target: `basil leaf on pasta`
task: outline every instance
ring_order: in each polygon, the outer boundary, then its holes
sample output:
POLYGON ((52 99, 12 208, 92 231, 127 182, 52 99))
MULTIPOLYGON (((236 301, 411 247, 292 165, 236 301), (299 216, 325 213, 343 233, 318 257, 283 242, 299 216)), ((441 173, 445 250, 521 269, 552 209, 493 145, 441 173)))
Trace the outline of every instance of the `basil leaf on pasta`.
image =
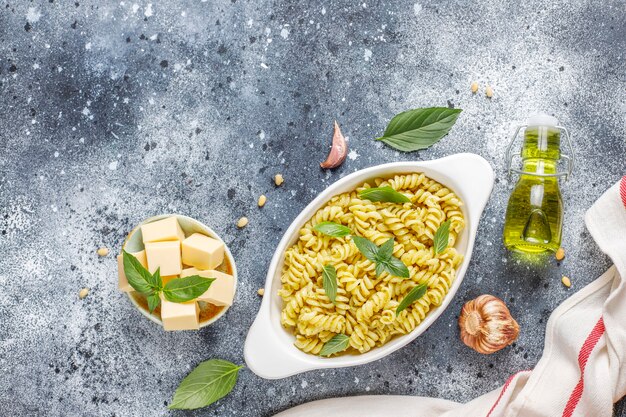
POLYGON ((442 223, 437 230, 434 236, 433 243, 434 251, 435 255, 443 252, 447 248, 449 241, 449 234, 450 222, 449 220, 442 223))
POLYGON ((341 352, 347 349, 349 345, 349 340, 350 338, 346 335, 342 334, 338 334, 325 343, 320 352, 319 356, 328 356, 332 354, 341 352))
POLYGON ((381 275, 382 273, 386 271, 385 265, 381 262, 377 262, 375 268, 375 274, 377 277, 381 275))
POLYGON ((360 191, 359 194, 360 197, 371 201, 380 202, 403 203, 410 203, 411 201, 408 197, 401 193, 388 186, 383 187, 370 188, 360 191))
POLYGON ((377 262, 378 247, 374 243, 367 239, 362 237, 353 235, 352 239, 356 246, 359 251, 369 260, 373 262, 377 262))
POLYGON ((388 240, 382 245, 378 248, 378 251, 377 258, 381 260, 386 260, 390 258, 392 256, 394 247, 394 240, 395 239, 391 238, 388 240))
POLYGON ((336 299, 337 291, 337 276, 335 267, 332 265, 325 265, 323 268, 323 286, 325 293, 334 305, 336 299))
POLYGON ((326 221, 327 222, 322 222, 314 226, 312 229, 326 235, 333 237, 344 237, 352 234, 351 229, 343 225, 334 222, 326 221))
POLYGON ((402 300, 396 309, 396 317, 402 311, 426 294, 428 288, 426 284, 420 284, 412 289, 402 300))
POLYGON ((379 247, 374 243, 367 239, 357 236, 352 236, 353 241, 361 253, 369 260, 376 263, 375 272, 377 276, 386 271, 391 275, 406 278, 410 277, 408 269, 400 259, 396 258, 392 255, 393 251, 393 238, 388 240, 379 247))
MULTIPOLYGON (((382 262, 380 264, 383 270, 387 272, 391 275, 404 278, 409 278, 409 271, 406 265, 399 259, 395 257, 391 256, 389 259, 382 262)), ((378 270, 378 264, 377 265, 377 272, 378 270)))

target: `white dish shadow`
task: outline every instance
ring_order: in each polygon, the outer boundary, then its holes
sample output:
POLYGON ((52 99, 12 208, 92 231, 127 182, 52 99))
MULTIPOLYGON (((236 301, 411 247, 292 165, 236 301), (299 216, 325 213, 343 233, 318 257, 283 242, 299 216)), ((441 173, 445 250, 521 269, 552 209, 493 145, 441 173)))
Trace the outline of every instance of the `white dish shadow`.
MULTIPOLYGON (((170 217, 176 217, 185 235, 188 236, 194 233, 200 233, 218 240, 224 244, 224 254, 225 260, 230 264, 234 281, 234 294, 236 294, 238 278, 237 271, 234 259, 228 247, 218 234, 209 227, 197 220, 187 216, 176 214, 163 214, 146 219, 137 225, 127 236, 122 246, 122 248, 128 252, 137 252, 144 249, 144 245, 142 239, 141 226, 150 223, 170 217)), ((144 317, 161 326, 163 325, 161 319, 138 303, 136 299, 131 296, 131 293, 126 293, 131 302, 144 317)), ((230 307, 226 305, 220 312, 213 317, 200 323, 200 328, 206 327, 221 318, 230 307)))
POLYGON ((311 370, 362 365, 382 358, 408 344, 426 330, 442 313, 452 300, 462 281, 471 258, 479 220, 493 188, 494 171, 486 160, 476 154, 464 153, 430 161, 399 162, 380 165, 357 171, 337 181, 317 196, 298 216, 286 231, 277 248, 269 266, 265 287, 265 294, 256 318, 247 335, 244 350, 246 365, 257 375, 267 379, 279 379, 311 370), (457 272, 457 276, 450 290, 439 307, 432 309, 421 324, 409 334, 393 338, 389 343, 363 354, 347 354, 329 358, 324 358, 303 352, 294 346, 295 336, 281 325, 280 318, 283 301, 277 293, 281 286, 280 278, 285 250, 298 240, 298 231, 305 222, 333 196, 351 190, 371 179, 413 172, 421 172, 444 185, 456 193, 464 201, 463 211, 466 221, 466 226, 457 241, 455 246, 465 257, 457 272))

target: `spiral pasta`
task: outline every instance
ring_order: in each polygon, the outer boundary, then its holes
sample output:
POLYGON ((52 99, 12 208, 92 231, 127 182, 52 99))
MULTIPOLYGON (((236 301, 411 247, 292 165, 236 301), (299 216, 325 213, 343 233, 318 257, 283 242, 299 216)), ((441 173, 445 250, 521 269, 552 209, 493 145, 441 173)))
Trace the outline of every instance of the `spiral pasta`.
POLYGON ((284 302, 281 317, 282 325, 292 330, 296 337, 295 346, 307 353, 319 354, 325 344, 337 334, 343 334, 349 337, 349 353, 364 353, 377 346, 381 346, 395 336, 409 333, 422 322, 430 310, 440 305, 453 284, 457 269, 464 257, 453 247, 465 225, 459 197, 443 185, 421 173, 401 174, 387 179, 377 178, 351 191, 333 197, 301 227, 298 241, 286 250, 281 278, 282 286, 279 293, 284 302), (409 278, 396 277, 386 272, 376 275, 376 264, 362 255, 350 237, 331 237, 316 231, 314 226, 327 220, 349 227, 353 234, 366 238, 379 246, 390 239, 394 240, 393 255, 405 264, 409 271, 409 278), (412 203, 374 202, 359 196, 359 192, 370 187, 390 187, 408 197, 412 203), (322 271, 325 265, 332 265, 337 271, 337 293, 334 303, 326 295, 323 285, 322 271), (450 221, 449 247, 435 255, 433 240, 437 230, 444 221, 450 221), (397 315, 396 310, 403 298, 417 285, 426 285, 427 289, 424 295, 397 315))

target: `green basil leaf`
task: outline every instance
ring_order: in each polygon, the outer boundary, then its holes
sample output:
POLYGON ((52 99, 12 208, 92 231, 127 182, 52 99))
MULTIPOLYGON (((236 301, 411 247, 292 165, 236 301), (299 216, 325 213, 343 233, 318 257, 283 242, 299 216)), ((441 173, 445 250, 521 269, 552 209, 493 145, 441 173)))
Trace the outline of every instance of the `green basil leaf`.
POLYGON ((377 277, 387 270, 383 262, 377 262, 375 268, 375 274, 377 277))
POLYGON ((347 349, 349 345, 349 336, 342 334, 337 334, 327 342, 323 346, 319 354, 321 356, 328 356, 332 354, 341 352, 347 349))
POLYGON ((332 265, 325 265, 323 268, 323 286, 325 293, 331 302, 335 303, 337 292, 337 276, 335 267, 332 265))
POLYGON ((374 243, 367 239, 362 237, 353 235, 352 239, 356 246, 359 251, 369 260, 373 262, 377 262, 378 247, 374 243))
POLYGON ((190 373, 182 380, 175 392, 172 402, 168 407, 170 409, 195 409, 207 406, 222 398, 231 392, 235 385, 238 377, 238 371, 243 367, 224 360, 212 359, 201 363, 190 373))
POLYGON ((391 256, 388 260, 380 262, 377 266, 377 272, 378 270, 378 265, 381 265, 381 269, 387 272, 391 275, 403 278, 409 278, 409 271, 406 265, 399 259, 395 257, 391 256))
POLYGON ((174 279, 168 282, 163 289, 164 297, 169 301, 179 303, 190 301, 203 294, 210 286, 215 279, 216 278, 208 278, 197 275, 193 275, 187 277, 174 279))
POLYGON ((420 284, 412 289, 401 301, 396 309, 396 316, 402 311, 426 294, 428 288, 426 284, 420 284))
POLYGON ((397 150, 409 152, 427 148, 437 142, 446 135, 455 123, 462 110, 439 107, 432 107, 430 108, 419 108, 406 111, 395 116, 389 123, 382 137, 376 138, 397 150))
POLYGON ((153 289, 155 289, 159 291, 162 290, 163 286, 162 281, 160 274, 160 268, 159 266, 153 275, 152 273, 149 283, 153 289))
POLYGON ((405 278, 409 278, 409 273, 408 269, 401 260, 392 256, 393 250, 393 239, 387 240, 384 244, 379 247, 369 240, 358 236, 352 236, 353 241, 361 253, 369 260, 376 263, 375 272, 377 276, 386 271, 392 275, 405 278))
POLYGON ((377 258, 382 261, 384 261, 388 260, 392 256, 394 247, 394 240, 395 239, 391 238, 388 240, 379 247, 378 250, 377 258))
POLYGON ((352 234, 351 229, 343 225, 334 222, 326 221, 327 222, 322 222, 313 227, 313 230, 317 231, 326 235, 333 237, 344 237, 352 234))
POLYGON ((442 223, 438 228, 434 236, 433 243, 434 251, 435 255, 443 252, 447 248, 449 241, 449 234, 450 222, 449 220, 442 223))
POLYGON ((161 298, 160 297, 159 292, 155 291, 148 295, 147 296, 147 301, 149 310, 151 313, 158 307, 161 302, 161 298))
POLYGON ((379 202, 404 203, 410 203, 411 201, 407 196, 395 190, 392 187, 386 186, 384 187, 370 188, 360 191, 359 194, 360 197, 371 201, 379 202))
POLYGON ((132 255, 124 250, 123 251, 123 259, 124 273, 129 284, 137 291, 144 294, 150 294, 155 288, 151 284, 153 281, 153 277, 145 267, 132 255))

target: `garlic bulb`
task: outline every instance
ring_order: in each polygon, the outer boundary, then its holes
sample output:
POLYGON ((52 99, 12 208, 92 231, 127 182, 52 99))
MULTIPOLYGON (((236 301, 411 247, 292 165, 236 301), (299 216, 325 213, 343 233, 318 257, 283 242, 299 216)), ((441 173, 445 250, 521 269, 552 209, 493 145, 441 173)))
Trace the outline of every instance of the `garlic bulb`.
POLYGON ((487 354, 493 353, 509 345, 517 339, 519 331, 519 325, 511 316, 510 311, 502 300, 492 295, 482 295, 468 302, 464 306, 459 317, 460 335, 461 339, 466 345, 480 353, 487 354))

